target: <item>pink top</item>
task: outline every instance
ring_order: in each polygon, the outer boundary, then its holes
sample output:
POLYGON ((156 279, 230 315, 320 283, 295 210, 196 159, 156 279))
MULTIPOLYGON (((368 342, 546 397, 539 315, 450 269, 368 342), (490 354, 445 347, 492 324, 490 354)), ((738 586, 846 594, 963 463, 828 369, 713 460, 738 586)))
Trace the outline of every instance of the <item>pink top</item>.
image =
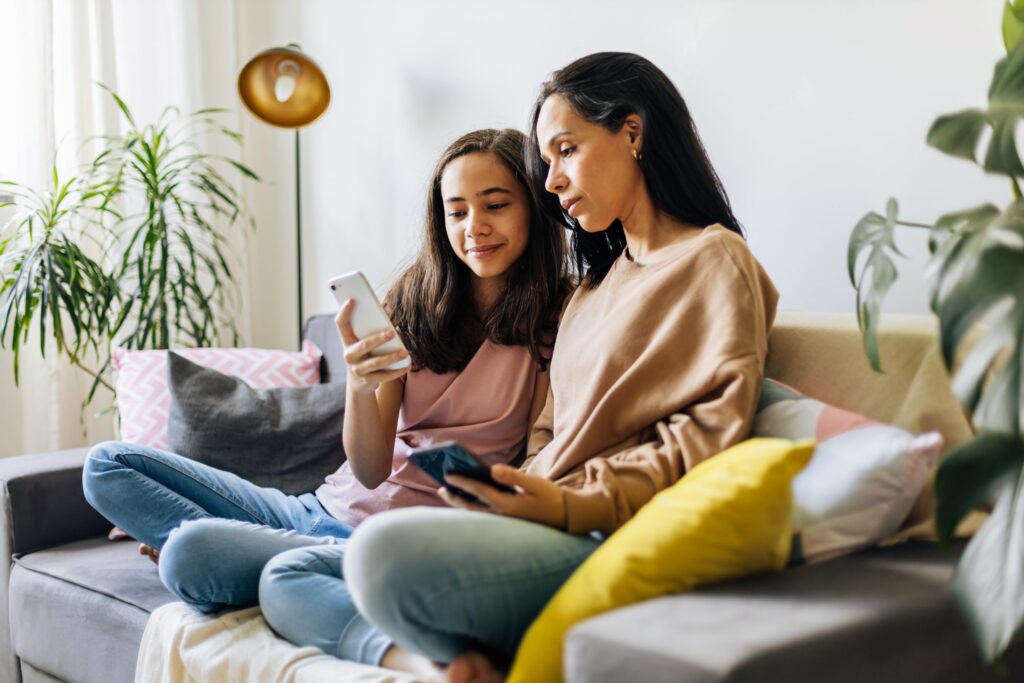
POLYGON ((530 407, 535 385, 537 366, 527 347, 499 345, 486 340, 463 371, 437 374, 425 369, 407 374, 398 421, 391 476, 375 489, 367 489, 359 484, 347 461, 316 490, 316 496, 327 511, 342 522, 355 526, 368 515, 395 508, 419 505, 440 506, 445 504, 437 494, 438 484, 407 459, 412 448, 455 439, 489 465, 510 462, 520 454, 526 442, 530 407))

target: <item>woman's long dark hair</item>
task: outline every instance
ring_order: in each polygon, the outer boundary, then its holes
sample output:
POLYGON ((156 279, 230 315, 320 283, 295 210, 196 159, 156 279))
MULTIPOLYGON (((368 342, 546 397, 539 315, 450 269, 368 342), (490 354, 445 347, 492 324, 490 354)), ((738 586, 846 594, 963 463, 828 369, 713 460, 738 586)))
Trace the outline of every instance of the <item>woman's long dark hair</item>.
POLYGON ((415 368, 427 368, 437 374, 465 369, 485 338, 502 345, 526 345, 541 367, 546 369, 562 303, 571 288, 566 240, 561 224, 541 211, 536 194, 527 174, 523 152, 527 145, 524 134, 514 129, 485 129, 466 134, 451 144, 442 155, 433 172, 427 202, 424 238, 416 261, 401 274, 385 297, 384 304, 410 353, 415 368), (526 250, 509 270, 505 290, 491 310, 481 319, 473 300, 470 270, 455 254, 447 237, 444 206, 440 186, 442 175, 449 162, 474 152, 493 153, 521 185, 529 205, 529 229, 526 250))
POLYGON ((683 222, 701 227, 717 223, 743 236, 743 230, 733 214, 727 195, 711 164, 682 96, 668 77, 649 60, 631 53, 604 52, 586 56, 557 71, 542 86, 530 119, 530 145, 527 151, 527 165, 535 190, 542 198, 543 211, 572 229, 572 249, 577 268, 585 286, 594 287, 600 282, 626 246, 624 230, 618 219, 603 232, 589 233, 581 229, 572 218, 562 212, 557 200, 543 189, 549 166, 541 159, 536 127, 542 105, 552 95, 561 95, 580 117, 618 133, 629 114, 638 114, 643 122, 640 167, 655 208, 683 222))

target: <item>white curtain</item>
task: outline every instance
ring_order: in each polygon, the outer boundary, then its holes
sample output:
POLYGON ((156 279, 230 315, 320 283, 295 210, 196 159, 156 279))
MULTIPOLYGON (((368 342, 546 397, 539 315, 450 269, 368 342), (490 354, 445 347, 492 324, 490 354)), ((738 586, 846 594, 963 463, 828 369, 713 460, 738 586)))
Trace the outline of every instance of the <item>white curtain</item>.
MULTIPOLYGON (((122 121, 108 94, 96 85, 97 81, 115 89, 132 109, 137 122, 153 121, 167 105, 175 105, 186 111, 215 105, 232 109, 222 122, 237 130, 240 120, 234 81, 237 71, 236 0, 0 0, 0 64, 5 64, 0 81, 0 179, 10 179, 36 188, 45 189, 55 155, 60 172, 70 175, 91 153, 81 144, 91 136, 117 132, 122 121)), ((33 453, 83 446, 116 436, 113 417, 94 414, 112 400, 108 392, 99 396, 80 422, 80 405, 92 381, 84 373, 58 360, 50 345, 45 357, 41 357, 38 337, 22 350, 20 387, 14 387, 11 352, 0 350, 0 456, 33 453)), ((240 328, 245 337, 249 327, 245 293, 240 328)), ((242 293, 249 292, 244 260, 240 272, 242 293)), ((11 214, 0 209, 0 222, 11 214)))

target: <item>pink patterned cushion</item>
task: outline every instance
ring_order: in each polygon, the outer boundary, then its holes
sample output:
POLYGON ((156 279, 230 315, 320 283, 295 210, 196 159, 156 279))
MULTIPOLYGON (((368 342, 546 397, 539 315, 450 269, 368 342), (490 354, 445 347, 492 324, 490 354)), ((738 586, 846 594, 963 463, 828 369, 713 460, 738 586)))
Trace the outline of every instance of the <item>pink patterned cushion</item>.
MULTIPOLYGON (((138 351, 116 348, 112 354, 113 364, 117 372, 115 386, 120 420, 121 440, 162 449, 168 449, 168 423, 171 399, 168 387, 166 351, 138 351)), ((239 378, 254 388, 293 387, 313 385, 320 382, 320 364, 322 352, 307 339, 299 353, 280 350, 240 348, 207 348, 174 350, 179 354, 196 363, 239 378)))

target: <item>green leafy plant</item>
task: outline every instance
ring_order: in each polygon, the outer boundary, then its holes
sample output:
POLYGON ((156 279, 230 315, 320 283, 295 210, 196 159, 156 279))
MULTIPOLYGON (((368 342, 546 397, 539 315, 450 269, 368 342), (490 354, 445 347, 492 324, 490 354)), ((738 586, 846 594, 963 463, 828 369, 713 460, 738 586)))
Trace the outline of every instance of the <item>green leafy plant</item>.
POLYGON ((857 293, 857 312, 867 354, 874 370, 882 371, 876 334, 882 300, 897 278, 895 231, 897 225, 928 229, 930 255, 925 274, 932 309, 939 319, 941 353, 951 372, 956 358, 960 361, 950 387, 971 415, 976 436, 947 454, 940 465, 935 481, 936 521, 940 538, 948 544, 957 525, 971 509, 991 506, 991 516, 967 545, 953 577, 953 593, 987 661, 997 662, 1024 626, 1024 203, 1018 182, 1024 171, 1014 137, 1024 113, 1024 0, 1015 0, 1004 8, 1003 35, 1008 55, 996 65, 986 109, 971 109, 939 117, 928 132, 927 144, 950 155, 972 161, 990 173, 1004 175, 1009 179, 1013 200, 1005 209, 989 204, 943 215, 932 226, 900 221, 897 201, 889 199, 884 216, 873 212, 863 217, 852 231, 848 251, 848 272, 857 293))
POLYGON ((234 315, 238 308, 238 288, 232 268, 228 234, 245 219, 241 195, 226 174, 231 172, 256 181, 258 176, 235 158, 202 151, 201 138, 227 138, 240 145, 242 136, 220 124, 215 117, 224 110, 204 109, 186 115, 169 106, 154 124, 138 125, 127 105, 115 92, 107 90, 127 122, 125 133, 98 139, 102 150, 80 174, 64 182, 54 168, 51 187, 42 192, 5 180, 0 188, 11 196, 15 214, 0 230, 0 347, 13 349, 15 378, 18 382, 19 356, 33 323, 38 326, 41 351, 45 356, 48 338, 55 341, 56 352, 93 377, 93 384, 83 406, 91 401, 98 386, 112 387, 108 381, 111 345, 140 349, 211 345, 227 337, 233 345, 239 340, 234 315), (97 360, 99 367, 87 367, 87 357, 97 360))
POLYGON ((62 182, 54 165, 51 188, 41 193, 6 180, 0 183, 13 200, 0 206, 16 205, 19 211, 0 231, 0 344, 13 350, 15 382, 19 376, 19 355, 34 320, 38 323, 41 353, 45 354, 48 321, 59 353, 66 355, 70 361, 98 379, 100 375, 83 364, 82 355, 90 349, 97 352, 109 328, 107 313, 119 295, 115 281, 89 251, 97 236, 87 227, 100 221, 104 213, 114 213, 109 203, 111 188, 108 183, 80 175, 62 182))

